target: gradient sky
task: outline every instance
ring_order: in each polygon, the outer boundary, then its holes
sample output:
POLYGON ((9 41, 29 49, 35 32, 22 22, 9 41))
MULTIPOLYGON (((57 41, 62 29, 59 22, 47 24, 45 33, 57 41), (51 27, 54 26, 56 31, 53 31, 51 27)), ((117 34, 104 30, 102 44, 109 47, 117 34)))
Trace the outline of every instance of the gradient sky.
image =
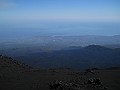
MULTIPOLYGON (((120 0, 0 0, 0 27, 18 26, 20 27, 24 26, 25 27, 40 27, 40 26, 44 27, 45 26, 46 28, 46 25, 38 23, 39 22, 45 22, 43 23, 50 22, 120 22, 120 0)), ((118 33, 116 31, 120 32, 120 24, 117 24, 117 30, 114 32, 118 33)), ((112 27, 115 27, 115 23, 114 26, 112 27)), ((48 27, 50 26, 49 24, 48 27)), ((88 28, 90 27, 85 27, 88 28)), ((112 25, 111 23, 110 25, 112 25)))
POLYGON ((37 20, 53 20, 57 21, 61 20, 66 21, 68 20, 73 21, 92 21, 90 20, 105 21, 113 20, 117 21, 120 20, 120 0, 0 0, 0 21, 12 20, 12 21, 37 20))

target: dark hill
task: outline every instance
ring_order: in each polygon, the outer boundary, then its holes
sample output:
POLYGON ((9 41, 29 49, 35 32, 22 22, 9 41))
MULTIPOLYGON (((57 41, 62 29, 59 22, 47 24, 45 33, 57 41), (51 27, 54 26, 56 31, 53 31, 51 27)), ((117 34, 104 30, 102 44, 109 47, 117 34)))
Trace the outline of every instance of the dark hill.
POLYGON ((5 74, 13 72, 19 72, 27 70, 30 68, 31 68, 31 67, 22 63, 19 63, 19 62, 15 60, 10 57, 5 57, 7 56, 0 55, 0 73, 5 73, 5 74))
POLYGON ((32 66, 45 68, 58 67, 72 68, 79 69, 87 68, 92 67, 98 67, 103 68, 101 67, 105 68, 109 67, 120 66, 120 53, 119 49, 113 49, 107 48, 103 46, 95 45, 90 45, 86 47, 75 48, 75 47, 73 48, 72 46, 72 49, 70 48, 65 49, 56 51, 46 52, 36 53, 20 57, 25 63, 28 63, 32 65, 32 66))
MULTIPOLYGON (((99 90, 120 90, 120 70, 115 68, 111 70, 112 69, 102 70, 93 70, 93 73, 87 72, 89 73, 85 73, 85 71, 77 71, 75 70, 58 68, 54 69, 36 69, 34 68, 30 69, 29 66, 20 63, 15 60, 12 59, 12 58, 4 56, 0 56, 0 90, 51 90, 49 86, 54 83, 57 82, 63 82, 62 85, 67 85, 69 86, 65 86, 64 89, 64 90, 99 90), (91 79, 95 79, 95 80, 99 79, 101 83, 101 85, 99 86, 93 87, 93 84, 86 83, 91 79)), ((54 55, 62 52, 60 51, 56 53, 54 51, 54 55)), ((72 54, 67 52, 63 54, 69 54, 67 55, 72 54)), ((63 90, 58 88, 55 90, 63 90)))

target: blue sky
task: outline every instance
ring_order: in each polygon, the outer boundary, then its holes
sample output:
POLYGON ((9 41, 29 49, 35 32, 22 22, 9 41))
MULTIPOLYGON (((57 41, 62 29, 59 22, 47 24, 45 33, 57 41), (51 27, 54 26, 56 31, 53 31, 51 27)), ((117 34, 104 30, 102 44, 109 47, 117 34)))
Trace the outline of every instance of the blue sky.
POLYGON ((61 21, 113 21, 119 21, 120 19, 120 0, 0 0, 0 21, 10 21, 8 20, 16 21, 33 20, 41 20, 46 21, 44 20, 61 21))
POLYGON ((76 30, 77 33, 79 31, 80 34, 84 33, 85 34, 96 34, 109 35, 120 34, 120 0, 0 0, 0 26, 0 30, 5 31, 2 29, 3 27, 9 29, 10 27, 14 28, 15 27, 21 28, 25 27, 30 28, 39 28, 50 29, 49 32, 55 32, 55 30, 58 30, 60 32, 64 32, 64 30, 67 34, 69 30, 72 34, 76 30), (88 22, 83 25, 82 22, 88 22), (75 23, 77 22, 81 22, 81 23, 75 23), (96 22, 97 22, 97 24, 93 24, 96 22), (64 23, 61 24, 61 21, 62 22, 64 23), (57 22, 58 22, 60 23, 56 23, 57 22), (117 21, 117 25, 116 23, 117 21), (88 24, 89 22, 89 26, 88 24), (93 27, 93 31, 92 29, 93 27))

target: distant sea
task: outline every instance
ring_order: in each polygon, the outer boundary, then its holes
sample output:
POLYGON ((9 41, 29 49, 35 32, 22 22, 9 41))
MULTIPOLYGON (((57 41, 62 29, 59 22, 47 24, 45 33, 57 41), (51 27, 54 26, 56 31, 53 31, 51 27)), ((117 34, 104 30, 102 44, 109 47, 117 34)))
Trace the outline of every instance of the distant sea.
POLYGON ((120 22, 34 22, 32 23, 4 23, 0 24, 0 39, 15 38, 24 38, 28 37, 43 36, 71 36, 88 35, 103 35, 107 36, 116 35, 120 35, 120 22))

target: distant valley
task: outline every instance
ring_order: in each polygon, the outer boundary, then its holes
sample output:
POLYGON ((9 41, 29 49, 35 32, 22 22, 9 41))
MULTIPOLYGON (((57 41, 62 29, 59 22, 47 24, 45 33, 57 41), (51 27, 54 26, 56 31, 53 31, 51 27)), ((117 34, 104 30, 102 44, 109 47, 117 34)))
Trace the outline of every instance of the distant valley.
POLYGON ((89 46, 81 48, 82 47, 77 48, 79 47, 74 48, 72 47, 66 49, 53 51, 46 52, 42 52, 30 54, 23 56, 17 57, 17 58, 21 60, 25 63, 29 63, 29 65, 31 65, 35 67, 42 68, 57 68, 55 67, 59 68, 60 67, 69 68, 80 69, 91 68, 95 67, 94 68, 98 67, 96 68, 106 68, 111 67, 120 66, 120 50, 119 48, 115 49, 112 49, 97 45, 89 45, 89 46))
POLYGON ((32 66, 40 68, 49 68, 62 67, 69 68, 82 69, 92 67, 100 67, 100 68, 116 66, 120 66, 120 35, 112 36, 99 36, 91 35, 87 35, 85 36, 42 36, 30 37, 25 39, 20 38, 12 39, 2 39, 0 42, 0 53, 4 55, 10 56, 16 59, 21 62, 26 63, 32 66))

